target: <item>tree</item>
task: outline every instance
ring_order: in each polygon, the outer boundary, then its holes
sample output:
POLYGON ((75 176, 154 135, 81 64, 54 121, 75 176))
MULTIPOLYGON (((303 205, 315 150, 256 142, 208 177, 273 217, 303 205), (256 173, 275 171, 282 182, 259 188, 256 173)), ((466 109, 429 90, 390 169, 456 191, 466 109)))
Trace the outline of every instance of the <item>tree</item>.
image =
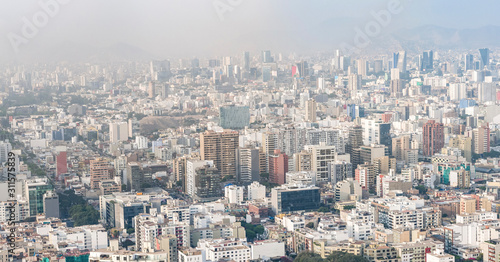
POLYGON ((71 207, 78 205, 85 205, 86 203, 85 199, 81 196, 80 195, 76 195, 74 190, 67 190, 61 193, 58 193, 59 199, 60 212, 61 218, 66 218, 70 217, 70 213, 69 212, 71 207))
POLYGON ((122 241, 122 246, 126 249, 130 246, 136 245, 135 244, 135 243, 128 239, 126 240, 123 242, 122 241))
POLYGON ((326 259, 320 258, 322 257, 318 254, 311 252, 308 251, 300 253, 294 261, 295 262, 350 262, 369 262, 367 259, 362 256, 360 256, 348 253, 335 251, 337 252, 332 252, 326 259))
POLYGON ((346 207, 345 205, 343 209, 346 210, 351 210, 356 208, 356 206, 352 205, 346 205, 346 207))
POLYGON ((127 230, 127 234, 131 234, 135 232, 135 229, 133 228, 128 228, 127 230))
POLYGON ((330 209, 327 207, 320 207, 318 210, 318 212, 324 213, 329 212, 330 212, 330 209))
POLYGON ((362 256, 360 256, 348 253, 342 252, 332 252, 326 259, 327 262, 368 262, 368 260, 362 256))
POLYGON ((427 190, 427 188, 423 185, 419 185, 414 188, 417 189, 419 192, 419 194, 424 195, 426 194, 427 190))
POLYGON ((263 226, 261 225, 257 225, 255 228, 255 233, 260 234, 260 235, 263 234, 265 230, 263 226))
POLYGON ((295 258, 294 262, 324 262, 324 260, 319 254, 307 251, 303 252, 302 252, 295 258))
POLYGON ((93 225, 98 223, 99 217, 99 212, 90 205, 86 204, 84 205, 76 205, 71 207, 69 211, 71 218, 75 223, 75 226, 89 225, 93 225))
POLYGON ((257 236, 255 232, 251 230, 246 230, 246 236, 248 241, 252 242, 256 237, 257 236))
POLYGON ((312 229, 313 227, 314 229, 314 223, 312 222, 310 222, 305 226, 312 229))

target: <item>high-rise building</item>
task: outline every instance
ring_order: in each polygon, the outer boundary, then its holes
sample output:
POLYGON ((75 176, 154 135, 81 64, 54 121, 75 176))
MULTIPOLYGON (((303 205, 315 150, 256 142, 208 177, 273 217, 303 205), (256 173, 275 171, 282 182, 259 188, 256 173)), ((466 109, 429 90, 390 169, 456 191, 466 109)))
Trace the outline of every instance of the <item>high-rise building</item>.
POLYGON ((438 123, 434 120, 430 120, 424 124, 423 129, 423 156, 431 156, 441 151, 444 146, 444 127, 442 123, 438 123))
POLYGON ((248 72, 250 71, 250 53, 247 51, 243 53, 243 57, 242 59, 243 61, 242 66, 245 71, 248 72))
POLYGON ((401 73, 405 74, 407 69, 407 58, 406 51, 400 51, 398 57, 398 62, 396 68, 398 68, 401 73))
POLYGON ((302 61, 296 64, 297 68, 300 77, 305 77, 309 75, 309 71, 308 62, 306 61, 302 61))
POLYGON ((348 78, 348 89, 351 93, 354 91, 360 90, 362 87, 362 76, 357 74, 350 74, 348 78))
POLYGON ((195 195, 196 189, 196 170, 201 167, 206 166, 213 166, 213 161, 205 161, 197 159, 190 159, 186 160, 185 168, 185 172, 186 180, 185 185, 186 189, 185 192, 192 197, 195 195))
POLYGON ((269 156, 269 182, 274 183, 281 185, 285 183, 285 176, 288 171, 288 156, 284 153, 280 152, 280 150, 276 148, 273 155, 269 156))
POLYGON ((372 191, 376 189, 376 177, 375 166, 371 164, 367 163, 357 166, 359 167, 355 169, 355 180, 360 184, 363 189, 368 190, 372 190, 372 191))
POLYGON ((166 60, 162 61, 151 61, 150 66, 150 68, 151 80, 156 81, 166 81, 169 79, 170 75, 170 61, 166 60))
POLYGON ((307 151, 302 151, 299 153, 295 153, 294 155, 294 159, 295 171, 312 171, 312 153, 307 151))
POLYGON ((56 159, 56 173, 57 177, 68 172, 67 161, 67 153, 66 151, 62 151, 58 153, 56 159))
POLYGON ((272 69, 271 66, 263 66, 262 69, 262 81, 265 82, 269 82, 271 79, 271 75, 272 77, 271 73, 272 69))
POLYGON ((248 106, 236 106, 228 106, 220 107, 219 112, 220 126, 225 129, 243 129, 250 124, 250 114, 248 106))
POLYGON ((467 54, 465 57, 465 69, 466 71, 470 70, 474 70, 475 69, 474 64, 474 56, 471 54, 467 54))
POLYGON ((350 154, 351 162, 354 166, 355 168, 358 164, 354 162, 354 155, 355 157, 354 151, 363 145, 363 130, 362 126, 354 126, 349 129, 348 140, 347 144, 346 145, 346 153, 350 154))
POLYGON ((481 70, 485 67, 487 67, 489 66, 489 62, 490 50, 487 48, 482 48, 484 49, 479 49, 480 56, 481 62, 481 66, 480 70, 481 70))
POLYGON ((52 186, 48 183, 47 179, 36 179, 34 180, 24 180, 24 191, 23 189, 24 197, 29 201, 29 216, 32 217, 44 213, 44 196, 46 192, 52 190, 52 186))
POLYGON ((482 251, 483 257, 483 261, 486 262, 495 262, 500 261, 500 239, 490 239, 492 240, 485 241, 480 243, 480 247, 482 251))
POLYGON ((450 100, 454 101, 458 101, 467 98, 467 87, 465 83, 451 83, 449 88, 448 91, 448 95, 450 96, 450 100))
POLYGON ((273 59, 271 55, 271 51, 267 50, 266 51, 262 51, 262 63, 272 63, 273 61, 273 59))
POLYGON ((99 189, 100 183, 101 181, 111 179, 113 174, 113 170, 111 166, 109 161, 103 158, 97 158, 99 159, 90 160, 90 173, 91 179, 90 177, 91 188, 97 190, 95 189, 99 189))
POLYGON ((238 166, 237 171, 237 176, 236 178, 239 183, 247 184, 254 181, 258 181, 260 177, 260 154, 259 149, 246 147, 246 148, 238 148, 237 158, 238 156, 237 162, 238 166))
POLYGON ((431 71, 435 68, 433 68, 434 58, 434 54, 432 50, 428 50, 423 52, 423 65, 422 65, 424 70, 427 71, 431 71))
POLYGON ((375 60, 374 63, 374 73, 377 74, 383 71, 383 61, 381 60, 375 60))
POLYGON ((474 198, 470 196, 462 196, 460 200, 460 214, 471 214, 476 212, 477 208, 476 203, 477 205, 477 200, 474 198))
POLYGON ((204 166, 196 168, 195 172, 194 185, 193 199, 200 202, 213 201, 218 199, 223 196, 223 192, 221 187, 221 183, 222 179, 220 174, 218 170, 214 167, 209 165, 204 165, 204 166))
POLYGON ((43 196, 43 205, 44 213, 46 218, 52 217, 54 218, 58 218, 60 217, 59 206, 59 198, 58 194, 53 191, 47 191, 43 196))
POLYGON ((235 131, 226 130, 222 132, 207 131, 204 133, 200 134, 200 151, 201 159, 214 161, 215 166, 221 176, 233 176, 237 174, 236 169, 237 164, 236 161, 236 155, 239 142, 239 133, 235 131))
POLYGON ((155 90, 155 86, 154 82, 150 81, 152 82, 149 82, 148 89, 148 97, 150 98, 154 98, 156 94, 155 90))
POLYGON ((256 181, 249 185, 248 186, 248 199, 251 200, 257 200, 264 199, 266 195, 266 187, 258 182, 257 183, 256 181))
POLYGON ((316 122, 316 114, 317 104, 315 100, 313 99, 309 99, 306 103, 305 114, 306 112, 306 121, 311 122, 316 122))
POLYGON ((372 163, 377 159, 386 156, 388 151, 386 146, 383 145, 373 144, 369 146, 362 146, 358 148, 353 150, 353 154, 352 158, 353 160, 352 164, 355 169, 358 165, 366 163, 372 163))
POLYGON ((404 73, 406 72, 407 62, 407 58, 406 51, 401 51, 397 53, 393 53, 393 67, 391 68, 399 69, 399 72, 404 73))
POLYGON ((472 131, 472 144, 473 152, 476 154, 481 154, 485 153, 490 152, 490 129, 488 125, 487 124, 483 126, 476 128, 472 131))
POLYGON ((353 166, 352 164, 345 161, 333 161, 335 162, 330 162, 328 163, 330 176, 331 178, 331 183, 334 185, 341 181, 343 181, 349 178, 353 178, 353 166))
POLYGON ((175 158, 173 161, 173 172, 176 181, 182 181, 183 183, 183 191, 186 192, 186 167, 187 157, 181 157, 179 158, 175 158))
POLYGON ((393 156, 398 160, 403 160, 405 151, 410 149, 411 148, 410 141, 410 136, 406 135, 407 136, 402 136, 395 138, 392 139, 392 156, 393 156))
POLYGON ((225 197, 228 201, 228 203, 233 204, 240 204, 243 202, 244 196, 243 198, 244 187, 233 185, 229 185, 224 188, 224 195, 225 197))
POLYGON ((271 194, 271 198, 272 208, 275 214, 286 213, 290 213, 300 211, 308 211, 317 210, 320 205, 320 191, 318 187, 312 186, 297 186, 283 185, 280 187, 276 187, 272 189, 271 194))
POLYGON ((368 66, 367 61, 363 59, 361 59, 357 61, 358 73, 359 75, 363 76, 367 76, 368 66))
POLYGON ((388 152, 389 156, 392 149, 392 144, 391 131, 390 133, 391 127, 391 123, 385 123, 380 120, 372 119, 362 119, 363 133, 363 141, 364 145, 368 145, 375 144, 385 145, 389 151, 388 152))
POLYGON ((496 85, 493 83, 480 83, 478 87, 478 98, 479 102, 496 101, 496 85))
POLYGON ((449 176, 449 178, 450 186, 456 188, 466 188, 466 189, 470 188, 470 179, 471 181, 470 171, 463 168, 461 168, 457 170, 451 170, 449 176))
POLYGON ((178 260, 178 246, 177 237, 174 235, 166 235, 166 234, 157 237, 157 250, 161 250, 168 253, 166 262, 177 262, 178 260))
POLYGON ((462 156, 469 162, 471 162, 472 158, 472 139, 473 138, 460 135, 460 136, 450 138, 449 142, 449 146, 451 147, 460 149, 462 152, 462 156))
POLYGON ((399 68, 393 68, 390 70, 391 80, 399 80, 401 77, 401 73, 399 68))
POLYGON ((402 97, 403 93, 402 94, 404 87, 405 89, 405 84, 404 80, 400 79, 394 79, 396 80, 391 80, 390 85, 391 92, 391 96, 399 98, 400 97, 402 97))
POLYGON ((306 145, 305 150, 310 152, 312 156, 312 171, 316 172, 317 177, 316 179, 317 183, 322 183, 329 182, 330 180, 328 167, 328 163, 335 160, 336 150, 335 146, 317 145, 306 145))
POLYGON ((9 152, 13 151, 12 150, 12 144, 7 141, 0 141, 0 163, 4 163, 8 161, 9 156, 9 152))
POLYGON ((110 142, 112 143, 116 143, 122 141, 127 141, 129 136, 128 132, 129 130, 128 124, 125 122, 122 122, 118 123, 111 123, 109 126, 109 130, 110 142))

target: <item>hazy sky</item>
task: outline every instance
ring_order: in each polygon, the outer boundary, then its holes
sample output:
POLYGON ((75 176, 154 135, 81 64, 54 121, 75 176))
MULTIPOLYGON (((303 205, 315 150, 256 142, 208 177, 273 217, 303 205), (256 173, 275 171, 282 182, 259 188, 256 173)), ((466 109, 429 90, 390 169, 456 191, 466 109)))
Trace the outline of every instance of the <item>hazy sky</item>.
MULTIPOLYGON (((287 48, 291 50, 310 47, 307 39, 319 42, 312 45, 320 49, 333 44, 334 40, 342 39, 357 26, 361 27, 373 19, 371 11, 387 10, 388 3, 396 0, 358 0, 354 1, 338 0, 136 0, 63 0, 68 4, 60 4, 60 9, 47 19, 47 24, 31 37, 24 37, 22 31, 24 18, 32 21, 44 11, 39 2, 49 2, 58 0, 0 0, 2 4, 0 11, 0 49, 4 57, 35 56, 45 50, 76 44, 75 51, 88 45, 95 47, 108 47, 120 43, 125 43, 142 49, 156 56, 163 57, 185 57, 219 55, 246 50, 253 50, 287 48), (18 53, 14 51, 8 37, 20 36, 24 38, 18 45, 18 53)), ((417 0, 409 1, 401 0, 402 13, 393 15, 388 26, 382 30, 387 34, 399 29, 412 28, 424 25, 434 25, 453 28, 474 28, 490 25, 500 26, 498 15, 500 8, 500 2, 493 0, 478 1, 462 0, 417 0)))

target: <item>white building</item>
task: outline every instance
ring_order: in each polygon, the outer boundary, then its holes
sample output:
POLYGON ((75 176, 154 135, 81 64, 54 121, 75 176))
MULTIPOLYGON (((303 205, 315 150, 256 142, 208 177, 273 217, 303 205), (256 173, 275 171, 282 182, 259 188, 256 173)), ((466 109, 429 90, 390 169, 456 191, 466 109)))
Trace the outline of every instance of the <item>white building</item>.
POLYGON ((128 133, 128 124, 125 122, 120 122, 118 123, 113 123, 109 124, 109 130, 110 142, 112 143, 116 143, 122 141, 127 141, 129 136, 128 133))
POLYGON ((200 250, 199 250, 192 248, 186 248, 188 249, 183 249, 178 251, 178 256, 179 254, 178 261, 179 262, 204 262, 206 261, 205 254, 200 250))
POLYGON ((484 211, 485 212, 479 212, 468 214, 457 214, 456 217, 456 223, 459 224, 468 224, 479 221, 491 220, 495 220, 499 219, 497 213, 484 211))
POLYGON ((195 160, 188 160, 186 163, 186 193, 191 196, 194 196, 196 192, 195 187, 196 187, 195 183, 196 173, 196 169, 204 166, 207 165, 213 166, 213 161, 195 160))
POLYGON ((93 225, 91 226, 86 226, 71 228, 60 227, 49 232, 49 242, 58 250, 62 250, 66 248, 77 248, 81 250, 87 249, 88 250, 95 250, 109 247, 108 246, 108 236, 106 231, 102 225, 93 225), (58 244, 63 243, 67 244, 62 247, 58 244))
POLYGON ((449 88, 448 91, 449 97, 450 95, 450 100, 454 101, 458 101, 462 99, 467 98, 467 91, 466 84, 464 83, 451 83, 449 88))
POLYGON ((148 139, 146 137, 142 136, 137 136, 135 142, 138 150, 139 149, 147 149, 148 147, 148 139))
POLYGON ((12 151, 12 147, 10 143, 9 142, 1 141, 0 142, 0 163, 3 163, 7 162, 8 158, 9 158, 8 153, 12 151))
POLYGON ((250 247, 246 246, 246 241, 238 240, 201 240, 198 244, 198 248, 205 251, 204 252, 206 255, 206 260, 214 261, 218 261, 221 259, 226 259, 231 260, 237 262, 245 262, 251 259, 250 251, 250 247))
POLYGON ((496 101, 496 85, 493 83, 480 83, 478 89, 478 98, 479 102, 496 101))
POLYGON ((328 163, 335 160, 336 150, 336 146, 327 146, 322 143, 319 145, 309 145, 305 147, 305 150, 310 152, 312 155, 312 171, 316 172, 317 177, 316 180, 317 183, 327 182, 330 180, 328 167, 328 163))
POLYGON ((453 255, 447 254, 437 254, 427 253, 426 256, 426 262, 453 262, 455 261, 455 257, 453 255))
POLYGON ((295 216, 286 216, 288 217, 283 217, 283 219, 281 221, 282 226, 286 228, 289 231, 294 231, 305 227, 305 221, 303 217, 295 216))
POLYGON ((286 179, 285 181, 289 184, 300 184, 308 186, 308 185, 315 186, 317 177, 316 172, 312 171, 296 171, 294 172, 287 172, 286 175, 286 179))
POLYGON ((285 256, 285 246, 283 242, 279 242, 276 240, 265 240, 263 241, 257 241, 254 243, 250 245, 251 251, 251 259, 255 260, 257 259, 261 259, 265 261, 270 259, 271 258, 276 257, 280 257, 285 256))
POLYGON ((257 183, 256 181, 249 185, 248 186, 248 200, 260 200, 265 198, 266 196, 266 187, 258 182, 257 183))
POLYGON ((233 185, 229 185, 224 188, 225 190, 225 197, 231 205, 232 204, 240 204, 242 203, 244 198, 243 197, 244 188, 239 186, 233 185))

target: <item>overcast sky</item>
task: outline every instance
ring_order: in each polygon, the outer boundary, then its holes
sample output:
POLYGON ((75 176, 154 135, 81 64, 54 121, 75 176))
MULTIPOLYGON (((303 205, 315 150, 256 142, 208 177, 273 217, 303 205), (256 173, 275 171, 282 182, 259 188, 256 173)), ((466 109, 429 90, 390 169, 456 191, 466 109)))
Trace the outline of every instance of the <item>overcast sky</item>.
MULTIPOLYGON (((163 57, 184 57, 220 55, 245 50, 277 49, 289 45, 296 49, 304 47, 297 43, 307 38, 314 40, 321 39, 318 35, 329 35, 330 40, 342 37, 357 26, 361 27, 374 18, 369 14, 373 11, 387 10, 387 4, 394 0, 358 0, 354 1, 338 0, 136 0, 63 0, 70 3, 60 5, 60 9, 32 38, 24 37, 22 30, 25 18, 32 21, 38 13, 44 10, 40 5, 38 0, 0 0, 2 7, 0 11, 0 47, 4 57, 14 57, 24 54, 35 55, 39 52, 58 45, 76 43, 80 46, 108 47, 120 43, 125 43, 142 49, 156 56, 163 57), (9 39, 16 35, 28 40, 18 45, 18 51, 16 55, 9 39)), ((384 33, 406 28, 412 28, 424 25, 433 25, 452 28, 475 28, 490 25, 500 26, 498 15, 500 8, 500 2, 493 0, 478 1, 462 0, 416 0, 410 1, 400 0, 403 12, 393 15, 389 25, 384 29, 384 33)), ((327 46, 331 43, 318 43, 318 47, 327 46)), ((40 0, 45 3, 51 0, 40 0)))

